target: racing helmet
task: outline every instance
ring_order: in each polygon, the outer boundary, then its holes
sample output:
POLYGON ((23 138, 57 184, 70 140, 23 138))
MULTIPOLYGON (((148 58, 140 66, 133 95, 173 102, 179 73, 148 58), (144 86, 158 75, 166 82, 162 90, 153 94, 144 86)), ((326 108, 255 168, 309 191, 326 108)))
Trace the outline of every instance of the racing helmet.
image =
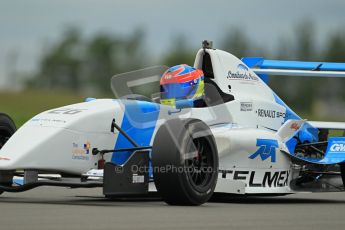
POLYGON ((161 104, 168 105, 176 105, 176 102, 180 100, 188 100, 192 102, 203 99, 204 95, 204 76, 203 71, 192 67, 185 64, 180 64, 182 65, 177 65, 170 68, 162 75, 160 82, 161 104))

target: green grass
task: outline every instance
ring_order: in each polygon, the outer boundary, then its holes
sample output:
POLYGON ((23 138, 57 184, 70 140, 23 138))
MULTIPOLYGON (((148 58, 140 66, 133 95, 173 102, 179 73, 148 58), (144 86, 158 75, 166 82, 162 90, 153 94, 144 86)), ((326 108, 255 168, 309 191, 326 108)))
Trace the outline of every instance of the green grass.
POLYGON ((81 102, 85 99, 83 96, 75 94, 71 92, 61 91, 56 91, 40 90, 36 91, 32 90, 27 90, 19 92, 12 92, 0 91, 0 111, 7 114, 12 117, 18 127, 25 123, 30 118, 39 113, 53 108, 75 103, 81 102))

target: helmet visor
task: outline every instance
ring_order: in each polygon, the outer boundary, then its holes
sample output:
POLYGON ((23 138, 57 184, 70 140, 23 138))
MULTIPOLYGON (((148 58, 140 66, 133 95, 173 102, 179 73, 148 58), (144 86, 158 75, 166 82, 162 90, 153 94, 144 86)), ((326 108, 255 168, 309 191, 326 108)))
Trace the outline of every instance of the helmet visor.
POLYGON ((179 99, 185 99, 189 98, 189 96, 194 94, 194 92, 197 88, 197 84, 192 81, 190 82, 180 83, 176 83, 161 85, 161 99, 172 99, 170 98, 179 99))

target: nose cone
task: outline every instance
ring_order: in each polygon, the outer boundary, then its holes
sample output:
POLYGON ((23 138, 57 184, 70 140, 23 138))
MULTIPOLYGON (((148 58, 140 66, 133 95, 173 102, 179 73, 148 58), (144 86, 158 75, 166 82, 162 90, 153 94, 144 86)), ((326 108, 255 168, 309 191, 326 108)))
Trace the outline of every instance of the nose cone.
POLYGON ((58 140, 54 136, 61 132, 61 128, 45 127, 41 127, 39 128, 31 126, 29 127, 24 127, 14 134, 3 147, 0 151, 0 170, 8 170, 24 168, 37 167, 42 156, 38 156, 42 151, 46 159, 48 155, 50 159, 53 160, 54 156, 49 156, 49 153, 54 151, 54 149, 58 143, 58 140))
POLYGON ((121 122, 123 114, 122 109, 118 103, 110 99, 96 100, 88 102, 76 104, 47 111, 40 114, 31 119, 18 130, 8 141, 0 151, 0 170, 34 169, 57 172, 65 172, 79 175, 93 168, 97 162, 99 156, 93 156, 91 153, 92 148, 100 148, 109 149, 114 147, 115 139, 114 133, 110 132, 110 123, 114 119, 121 122))

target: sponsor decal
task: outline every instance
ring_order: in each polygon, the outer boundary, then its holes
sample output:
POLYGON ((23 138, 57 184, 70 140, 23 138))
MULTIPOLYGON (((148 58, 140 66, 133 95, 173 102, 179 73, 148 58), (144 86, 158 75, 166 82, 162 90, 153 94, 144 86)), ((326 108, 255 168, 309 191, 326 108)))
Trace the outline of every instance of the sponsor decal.
POLYGON ((167 74, 163 77, 167 80, 168 80, 172 78, 172 74, 167 74))
POLYGON ((345 153, 345 138, 339 137, 332 137, 334 138, 329 138, 329 148, 328 152, 333 153, 345 153))
POLYGON ((285 118, 285 116, 286 114, 282 112, 273 110, 265 109, 259 109, 258 108, 257 113, 259 117, 272 118, 285 118))
POLYGON ((299 124, 295 122, 293 123, 292 123, 290 127, 291 129, 296 131, 300 129, 300 125, 297 125, 299 124))
POLYGON ((138 183, 144 183, 145 182, 145 178, 144 175, 133 174, 132 181, 133 184, 138 183))
POLYGON ((1 157, 0 155, 0 160, 6 160, 7 161, 11 159, 6 157, 1 157))
POLYGON ((247 181, 247 186, 252 187, 283 187, 288 186, 290 171, 287 170, 283 171, 267 171, 262 174, 263 173, 259 173, 256 171, 239 171, 225 170, 221 170, 222 176, 224 178, 235 180, 247 181))
POLYGON ((265 139, 257 139, 256 147, 257 145, 259 148, 256 152, 249 156, 250 159, 254 159, 259 156, 260 156, 261 160, 263 161, 269 158, 271 158, 271 162, 276 162, 276 148, 278 147, 278 143, 277 140, 265 139))
POLYGON ((345 144, 334 144, 330 147, 330 151, 335 152, 345 152, 345 144))
POLYGON ((260 79, 255 75, 249 72, 249 68, 242 64, 240 64, 237 66, 237 70, 234 72, 230 70, 228 72, 227 79, 236 80, 242 80, 257 81, 260 79))
POLYGON ((91 146, 90 142, 86 142, 88 143, 84 144, 84 149, 86 152, 86 154, 89 154, 89 151, 91 146))
POLYGON ((240 109, 240 111, 245 111, 243 112, 252 111, 253 109, 253 107, 251 102, 241 102, 240 109))
POLYGON ((89 152, 90 154, 91 144, 88 140, 86 143, 80 146, 79 144, 73 142, 72 145, 72 159, 77 160, 88 160, 90 159, 89 152))
POLYGON ((31 122, 44 122, 59 123, 65 123, 68 121, 58 119, 54 119, 42 118, 35 118, 31 119, 31 122))
POLYGON ((57 114, 72 115, 80 113, 86 110, 87 109, 81 109, 65 108, 61 108, 59 109, 55 109, 48 112, 46 113, 53 114, 57 114))

